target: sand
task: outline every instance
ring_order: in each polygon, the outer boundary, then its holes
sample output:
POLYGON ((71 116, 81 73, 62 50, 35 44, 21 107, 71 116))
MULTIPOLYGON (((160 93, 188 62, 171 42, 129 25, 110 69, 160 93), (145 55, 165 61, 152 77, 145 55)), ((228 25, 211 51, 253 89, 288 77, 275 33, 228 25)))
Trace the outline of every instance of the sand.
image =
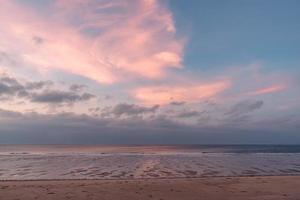
POLYGON ((300 199, 300 176, 277 176, 272 177, 238 177, 204 178, 160 179, 132 180, 82 180, 38 181, 0 181, 0 200, 29 200, 33 199, 48 200, 52 199, 59 200, 87 200, 142 200, 146 199, 165 200, 215 200, 219 199, 226 200, 272 200, 283 200, 287 199, 292 200, 300 199))

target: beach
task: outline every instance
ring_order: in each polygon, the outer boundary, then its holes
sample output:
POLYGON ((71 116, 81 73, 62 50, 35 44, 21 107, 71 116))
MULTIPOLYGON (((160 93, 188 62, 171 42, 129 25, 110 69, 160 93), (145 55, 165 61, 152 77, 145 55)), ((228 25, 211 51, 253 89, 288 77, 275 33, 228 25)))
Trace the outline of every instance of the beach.
POLYGON ((265 200, 300 199, 300 146, 252 146, 218 146, 214 145, 208 146, 132 146, 128 147, 118 146, 114 147, 92 146, 33 146, 0 146, 0 200, 65 200, 69 199, 80 200, 141 200, 145 199, 166 200, 204 200, 225 199, 232 200, 253 199, 265 200))
POLYGON ((25 181, 0 181, 0 200, 51 200, 49 199, 63 200, 71 199, 78 200, 82 200, 86 199, 93 200, 99 199, 104 200, 136 200, 145 199, 168 200, 225 200, 252 200, 256 199, 263 200, 285 200, 283 199, 293 200, 300 199, 300 176, 264 176, 260 177, 220 177, 198 178, 153 179, 116 180, 47 180, 25 181))

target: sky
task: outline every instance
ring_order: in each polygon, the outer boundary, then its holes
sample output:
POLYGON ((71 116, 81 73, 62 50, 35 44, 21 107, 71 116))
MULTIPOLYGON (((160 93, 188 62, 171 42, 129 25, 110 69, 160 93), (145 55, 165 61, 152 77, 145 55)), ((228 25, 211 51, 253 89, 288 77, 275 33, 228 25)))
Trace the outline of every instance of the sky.
POLYGON ((296 0, 230 0, 224 1, 208 0, 11 0, 0 0, 0 144, 298 144, 300 140, 300 51, 300 2, 296 0))

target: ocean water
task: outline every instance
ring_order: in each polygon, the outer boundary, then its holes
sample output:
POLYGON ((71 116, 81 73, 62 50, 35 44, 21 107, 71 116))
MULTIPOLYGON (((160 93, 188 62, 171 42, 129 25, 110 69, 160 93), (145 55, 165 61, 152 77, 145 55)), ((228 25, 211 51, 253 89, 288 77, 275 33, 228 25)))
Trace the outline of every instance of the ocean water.
POLYGON ((92 146, 60 145, 32 145, 22 146, 0 145, 0 180, 29 180, 52 179, 126 179, 149 178, 169 178, 192 177, 236 176, 289 175, 300 175, 300 146, 295 145, 291 146, 277 145, 203 145, 181 146, 92 146))

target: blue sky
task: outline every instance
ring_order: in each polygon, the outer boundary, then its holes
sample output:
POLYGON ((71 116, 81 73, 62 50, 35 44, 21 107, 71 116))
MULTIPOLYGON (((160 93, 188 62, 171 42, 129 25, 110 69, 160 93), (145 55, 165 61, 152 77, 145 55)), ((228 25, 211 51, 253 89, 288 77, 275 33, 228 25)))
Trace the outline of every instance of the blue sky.
POLYGON ((265 0, 267 1, 255 0, 244 0, 238 1, 234 0, 224 1, 201 1, 170 1, 171 8, 174 12, 178 29, 180 34, 187 34, 190 42, 187 45, 185 53, 185 64, 188 66, 205 70, 233 65, 250 63, 254 60, 263 61, 271 65, 273 69, 280 68, 297 68, 300 59, 298 55, 300 50, 298 45, 300 40, 300 26, 298 20, 300 16, 299 9, 300 5, 300 1, 265 0))

